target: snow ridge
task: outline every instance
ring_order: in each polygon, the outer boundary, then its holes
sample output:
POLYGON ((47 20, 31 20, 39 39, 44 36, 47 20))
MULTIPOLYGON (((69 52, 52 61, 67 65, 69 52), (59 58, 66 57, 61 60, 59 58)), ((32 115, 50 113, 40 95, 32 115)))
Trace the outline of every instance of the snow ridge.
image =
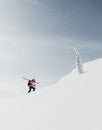
POLYGON ((101 130, 102 128, 102 96, 102 84, 101 80, 102 74, 102 58, 86 63, 83 65, 84 71, 84 73, 79 75, 76 69, 75 69, 69 74, 62 78, 57 84, 41 89, 39 89, 33 93, 23 95, 12 98, 8 100, 7 98, 5 99, 0 99, 1 108, 0 113, 0 120, 1 124, 0 128, 3 130, 9 130, 7 129, 14 130, 46 130, 101 130))

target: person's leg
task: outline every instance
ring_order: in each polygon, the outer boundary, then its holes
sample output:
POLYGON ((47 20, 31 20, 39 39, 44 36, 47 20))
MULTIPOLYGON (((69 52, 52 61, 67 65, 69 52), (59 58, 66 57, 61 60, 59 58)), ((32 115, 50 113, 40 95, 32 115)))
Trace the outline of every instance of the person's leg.
POLYGON ((33 91, 35 91, 35 87, 33 87, 33 91))
POLYGON ((31 91, 31 87, 29 87, 29 89, 28 93, 32 92, 31 91))

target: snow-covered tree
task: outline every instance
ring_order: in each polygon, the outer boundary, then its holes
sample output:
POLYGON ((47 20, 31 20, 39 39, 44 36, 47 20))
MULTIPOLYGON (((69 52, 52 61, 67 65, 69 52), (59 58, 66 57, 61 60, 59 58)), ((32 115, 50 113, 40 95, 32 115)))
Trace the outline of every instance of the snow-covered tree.
POLYGON ((79 52, 75 47, 74 49, 76 57, 76 62, 75 60, 77 71, 78 69, 79 74, 83 73, 83 65, 81 61, 81 57, 79 52))

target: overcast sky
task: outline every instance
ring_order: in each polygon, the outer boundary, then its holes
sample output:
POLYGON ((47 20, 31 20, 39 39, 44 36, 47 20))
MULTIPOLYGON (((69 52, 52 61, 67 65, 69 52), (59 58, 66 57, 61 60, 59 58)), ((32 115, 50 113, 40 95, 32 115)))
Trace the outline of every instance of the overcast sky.
POLYGON ((58 81, 61 77, 69 73, 75 66, 74 62, 75 58, 74 52, 72 48, 74 47, 78 48, 81 54, 83 62, 89 61, 98 58, 102 57, 102 1, 100 0, 0 0, 0 69, 1 73, 0 75, 2 78, 13 79, 18 79, 16 78, 22 79, 23 76, 29 78, 33 78, 37 79, 41 83, 40 86, 48 85, 58 81))

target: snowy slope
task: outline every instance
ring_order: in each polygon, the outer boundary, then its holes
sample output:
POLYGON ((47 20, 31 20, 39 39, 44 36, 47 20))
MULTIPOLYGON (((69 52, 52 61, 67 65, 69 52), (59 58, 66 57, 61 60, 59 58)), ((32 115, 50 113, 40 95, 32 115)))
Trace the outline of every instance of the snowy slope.
POLYGON ((102 93, 102 63, 102 59, 97 59, 97 60, 84 64, 84 69, 85 73, 79 75, 75 69, 68 75, 64 77, 56 84, 45 88, 39 89, 33 93, 27 94, 26 93, 21 95, 15 96, 11 98, 3 98, 3 96, 0 100, 0 129, 3 130, 102 130, 102 93))

